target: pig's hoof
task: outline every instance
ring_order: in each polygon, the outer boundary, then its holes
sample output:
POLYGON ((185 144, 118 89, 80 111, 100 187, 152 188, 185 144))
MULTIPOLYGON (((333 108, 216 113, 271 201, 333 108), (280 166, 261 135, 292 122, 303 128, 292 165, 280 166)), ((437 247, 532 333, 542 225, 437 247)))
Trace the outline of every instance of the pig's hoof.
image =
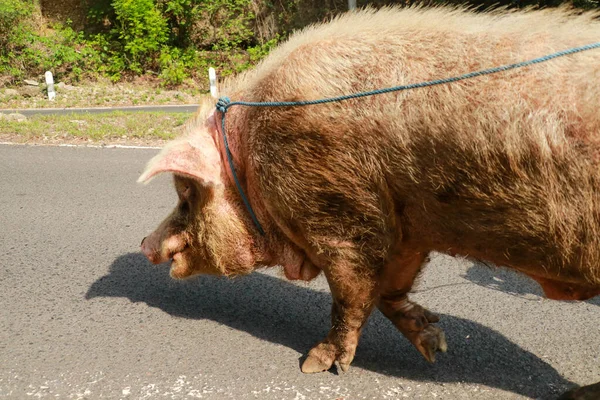
POLYGON ((434 325, 429 325, 417 334, 413 342, 422 355, 431 363, 435 362, 436 351, 447 352, 447 344, 444 332, 438 327, 434 325))
POLYGON ((350 363, 341 362, 340 360, 339 365, 340 367, 343 372, 347 372, 348 371, 350 367, 350 363))
POLYGON ((326 371, 330 369, 336 360, 336 349, 332 344, 326 343, 321 343, 312 349, 303 363, 301 369, 303 373, 316 373, 326 371))
POLYGON ((327 371, 333 364, 333 360, 331 363, 327 360, 323 360, 318 358, 314 356, 309 355, 302 365, 301 369, 303 373, 315 373, 327 371))

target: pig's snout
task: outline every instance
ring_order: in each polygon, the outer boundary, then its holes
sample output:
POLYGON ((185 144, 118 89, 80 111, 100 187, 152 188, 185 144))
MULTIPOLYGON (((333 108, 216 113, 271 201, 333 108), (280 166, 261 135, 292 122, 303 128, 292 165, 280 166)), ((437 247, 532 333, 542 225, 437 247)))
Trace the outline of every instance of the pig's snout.
POLYGON ((158 257, 158 253, 155 249, 151 249, 150 246, 146 245, 145 244, 147 237, 144 237, 141 242, 140 247, 141 251, 151 263, 156 264, 161 263, 156 261, 158 257))
POLYGON ((144 238, 143 238, 140 246, 143 253, 152 264, 159 264, 165 262, 174 257, 178 253, 184 250, 187 246, 184 240, 178 236, 172 236, 163 241, 161 237, 156 232, 144 238))
POLYGON ((152 245, 152 240, 147 237, 144 237, 140 245, 141 251, 151 263, 156 264, 166 261, 166 259, 161 259, 164 258, 160 256, 160 252, 157 247, 152 245))

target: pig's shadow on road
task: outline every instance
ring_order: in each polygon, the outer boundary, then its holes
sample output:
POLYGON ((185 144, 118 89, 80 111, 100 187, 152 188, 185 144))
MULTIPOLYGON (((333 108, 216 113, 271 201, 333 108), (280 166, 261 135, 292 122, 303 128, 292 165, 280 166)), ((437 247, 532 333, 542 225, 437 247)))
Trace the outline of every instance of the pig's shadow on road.
MULTIPOLYGON (((164 266, 152 267, 141 254, 128 254, 118 258, 112 265, 109 274, 99 279, 89 288, 86 298, 107 297, 125 297, 134 302, 143 302, 175 316, 199 320, 209 319, 253 335, 264 340, 284 345, 304 355, 318 341, 325 337, 329 326, 330 294, 294 284, 259 273, 232 280, 207 276, 187 282, 173 282, 164 266)), ((412 346, 379 312, 374 312, 364 330, 353 366, 400 378, 407 378, 420 381, 475 383, 497 388, 534 398, 552 398, 573 385, 562 377, 548 364, 493 330, 472 321, 448 315, 441 315, 440 325, 447 334, 449 349, 447 354, 441 354, 435 364, 429 365, 412 346)))
MULTIPOLYGON (((461 276, 471 282, 489 289, 501 291, 508 294, 523 297, 523 296, 544 297, 544 294, 540 286, 533 280, 512 270, 490 266, 476 265, 468 269, 465 275, 461 276)), ((586 303, 600 306, 600 296, 585 301, 586 303)))

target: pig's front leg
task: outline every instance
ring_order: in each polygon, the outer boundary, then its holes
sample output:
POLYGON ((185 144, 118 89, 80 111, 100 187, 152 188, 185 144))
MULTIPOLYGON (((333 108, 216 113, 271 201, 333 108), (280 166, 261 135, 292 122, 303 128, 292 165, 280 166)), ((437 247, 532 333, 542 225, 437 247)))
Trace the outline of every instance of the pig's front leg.
POLYGON ((379 284, 380 295, 377 306, 380 310, 402 333, 419 351, 429 362, 434 362, 436 351, 446 352, 447 346, 444 333, 440 328, 432 324, 439 321, 438 317, 423 307, 409 300, 407 294, 410 290, 414 281, 427 257, 425 253, 418 252, 410 253, 404 251, 397 253, 385 267, 380 275, 379 284))
POLYGON ((328 370, 337 360, 341 369, 347 371, 354 357, 361 331, 364 324, 371 312, 374 305, 375 281, 372 277, 366 276, 356 271, 354 266, 341 262, 324 269, 333 296, 332 315, 332 326, 326 339, 321 342, 311 349, 306 359, 302 365, 302 373, 314 373, 328 370))

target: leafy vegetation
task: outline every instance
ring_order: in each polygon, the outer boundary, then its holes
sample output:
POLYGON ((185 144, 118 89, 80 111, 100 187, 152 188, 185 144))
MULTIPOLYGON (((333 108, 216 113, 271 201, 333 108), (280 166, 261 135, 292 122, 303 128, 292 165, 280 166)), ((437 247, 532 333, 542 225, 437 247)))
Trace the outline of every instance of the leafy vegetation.
POLYGON ((139 113, 112 112, 97 114, 40 115, 35 115, 21 122, 0 117, 0 141, 27 142, 38 141, 57 142, 82 141, 112 143, 126 142, 131 143, 151 143, 162 140, 164 141, 172 139, 178 135, 189 118, 189 113, 175 113, 149 112, 139 113))
POLYGON ((75 86, 62 84, 55 85, 57 95, 54 101, 48 101, 43 85, 38 87, 28 86, 19 87, 15 89, 0 89, 0 108, 7 109, 42 108, 107 107, 153 105, 175 105, 196 104, 199 96, 206 92, 200 88, 192 86, 188 87, 163 88, 146 84, 146 77, 137 77, 129 82, 119 82, 115 84, 108 79, 100 77, 91 84, 84 84, 75 86))
MULTIPOLYGON (((114 81, 128 80, 141 75, 164 86, 196 85, 193 81, 205 82, 206 67, 214 65, 222 76, 239 72, 255 64, 292 31, 313 22, 321 21, 347 9, 347 0, 280 0, 276 2, 268 0, 81 0, 67 0, 59 3, 67 12, 67 16, 54 17, 35 0, 0 0, 0 86, 16 83, 26 77, 40 76, 45 70, 51 70, 58 80, 69 82, 107 77, 114 81), (69 3, 88 6, 69 8, 69 3)), ((531 6, 550 7, 559 5, 563 0, 449 0, 454 3, 465 2, 481 9, 497 6, 520 7, 531 6)), ((600 7, 600 0, 569 0, 573 6, 588 9, 600 7)), ((408 4, 398 0, 359 0, 359 7, 368 4, 378 7, 395 3, 408 4)), ((430 3, 449 2, 445 0, 429 0, 430 3)))
POLYGON ((29 1, 11 0, 0 0, 0 84, 23 78, 30 71, 36 74, 51 69, 59 75, 68 75, 78 80, 85 69, 92 70, 97 68, 99 59, 97 50, 86 44, 83 32, 76 32, 67 26, 56 24, 41 26, 41 18, 38 11, 33 3, 29 1))

